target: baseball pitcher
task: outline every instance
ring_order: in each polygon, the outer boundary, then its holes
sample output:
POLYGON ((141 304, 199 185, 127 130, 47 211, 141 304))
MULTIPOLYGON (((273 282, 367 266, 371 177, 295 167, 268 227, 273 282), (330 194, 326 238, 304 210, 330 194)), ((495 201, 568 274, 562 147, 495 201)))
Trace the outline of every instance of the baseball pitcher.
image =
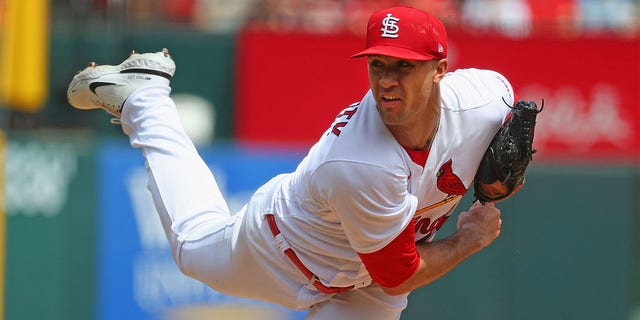
MULTIPOLYGON (((410 292, 439 278, 498 237, 501 227, 500 211, 492 200, 505 198, 492 195, 457 215, 457 231, 446 238, 434 240, 436 233, 452 216, 457 205, 475 181, 481 161, 496 161, 496 157, 485 156, 509 115, 518 110, 513 90, 507 79, 494 71, 471 69, 448 72, 446 31, 442 23, 431 14, 409 7, 394 7, 374 12, 368 23, 365 49, 352 57, 367 60, 370 89, 363 97, 340 112, 293 172, 276 176, 259 188, 239 212, 231 214, 212 174, 185 133, 170 95, 170 83, 176 68, 167 50, 155 53, 133 54, 121 64, 113 66, 92 64, 73 78, 68 90, 69 103, 77 109, 103 109, 115 117, 134 148, 139 148, 145 160, 149 179, 148 185, 177 265, 182 272, 225 294, 270 302, 294 309, 309 309, 307 319, 399 319, 410 292)), ((503 176, 497 175, 492 189, 510 195, 522 185, 523 178, 503 189, 503 176)), ((496 146, 490 155, 503 152, 496 146)), ((504 134, 517 135, 517 129, 504 134)))

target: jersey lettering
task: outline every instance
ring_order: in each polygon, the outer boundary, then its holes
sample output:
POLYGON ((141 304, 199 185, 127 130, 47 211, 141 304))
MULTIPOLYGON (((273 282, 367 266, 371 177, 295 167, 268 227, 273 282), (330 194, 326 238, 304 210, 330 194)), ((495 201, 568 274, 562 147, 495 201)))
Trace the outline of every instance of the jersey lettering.
MULTIPOLYGON (((350 120, 357 111, 358 109, 358 104, 352 104, 354 105, 350 105, 351 109, 346 109, 336 116, 336 119, 345 118, 346 120, 350 120)), ((336 122, 333 126, 331 132, 337 136, 341 135, 341 131, 340 129, 344 127, 348 124, 348 121, 339 121, 341 122, 336 122)))
POLYGON ((345 110, 336 117, 337 118, 339 118, 345 115, 347 120, 351 119, 352 116, 357 112, 358 108, 357 106, 350 110, 347 109, 345 110))
POLYGON ((415 221, 415 229, 416 233, 423 235, 425 239, 426 238, 430 237, 434 231, 440 230, 441 228, 448 219, 450 215, 442 215, 436 219, 432 222, 430 218, 426 217, 416 217, 414 221, 415 221))
POLYGON ((339 136, 341 132, 340 129, 341 128, 347 125, 347 122, 339 122, 335 124, 334 125, 332 129, 332 133, 336 135, 337 136, 339 136))

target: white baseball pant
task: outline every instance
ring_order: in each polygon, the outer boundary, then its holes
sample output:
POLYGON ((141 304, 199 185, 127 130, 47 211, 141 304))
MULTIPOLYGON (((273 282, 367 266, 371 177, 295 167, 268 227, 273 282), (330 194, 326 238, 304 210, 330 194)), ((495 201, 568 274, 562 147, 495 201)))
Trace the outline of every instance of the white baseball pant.
POLYGON ((307 319, 399 319, 401 311, 407 306, 407 295, 397 296, 387 296, 377 284, 333 295, 322 294, 308 284, 308 280, 278 249, 264 217, 265 197, 264 188, 260 188, 238 214, 231 214, 210 170, 201 158, 182 127, 175 105, 169 96, 171 89, 166 86, 155 86, 137 90, 125 102, 121 117, 123 131, 129 136, 131 146, 142 150, 149 178, 148 187, 151 192, 176 263, 182 272, 224 294, 260 300, 299 310, 309 309, 307 319))

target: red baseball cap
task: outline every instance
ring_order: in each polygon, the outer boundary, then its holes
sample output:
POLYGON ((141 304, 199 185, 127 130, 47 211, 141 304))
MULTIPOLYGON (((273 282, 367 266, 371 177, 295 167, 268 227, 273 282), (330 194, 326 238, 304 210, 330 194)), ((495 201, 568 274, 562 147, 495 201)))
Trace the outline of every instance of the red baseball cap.
POLYGON ((374 12, 369 19, 366 40, 366 49, 352 56, 352 58, 374 55, 382 55, 396 58, 414 60, 424 60, 441 59, 447 57, 447 35, 443 23, 436 17, 424 11, 409 6, 387 8, 374 12))

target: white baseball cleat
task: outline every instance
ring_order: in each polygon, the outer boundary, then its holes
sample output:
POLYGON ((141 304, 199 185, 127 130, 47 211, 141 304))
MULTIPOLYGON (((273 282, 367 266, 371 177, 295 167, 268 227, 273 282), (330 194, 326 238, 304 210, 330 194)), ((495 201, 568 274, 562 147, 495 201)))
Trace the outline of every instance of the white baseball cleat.
POLYGON ((73 107, 84 110, 101 108, 110 114, 119 118, 124 102, 135 90, 146 87, 158 85, 168 85, 175 72, 175 65, 166 48, 160 52, 139 54, 132 52, 128 59, 116 66, 106 65, 96 65, 93 61, 86 68, 75 75, 68 88, 67 95, 68 101, 73 107))

